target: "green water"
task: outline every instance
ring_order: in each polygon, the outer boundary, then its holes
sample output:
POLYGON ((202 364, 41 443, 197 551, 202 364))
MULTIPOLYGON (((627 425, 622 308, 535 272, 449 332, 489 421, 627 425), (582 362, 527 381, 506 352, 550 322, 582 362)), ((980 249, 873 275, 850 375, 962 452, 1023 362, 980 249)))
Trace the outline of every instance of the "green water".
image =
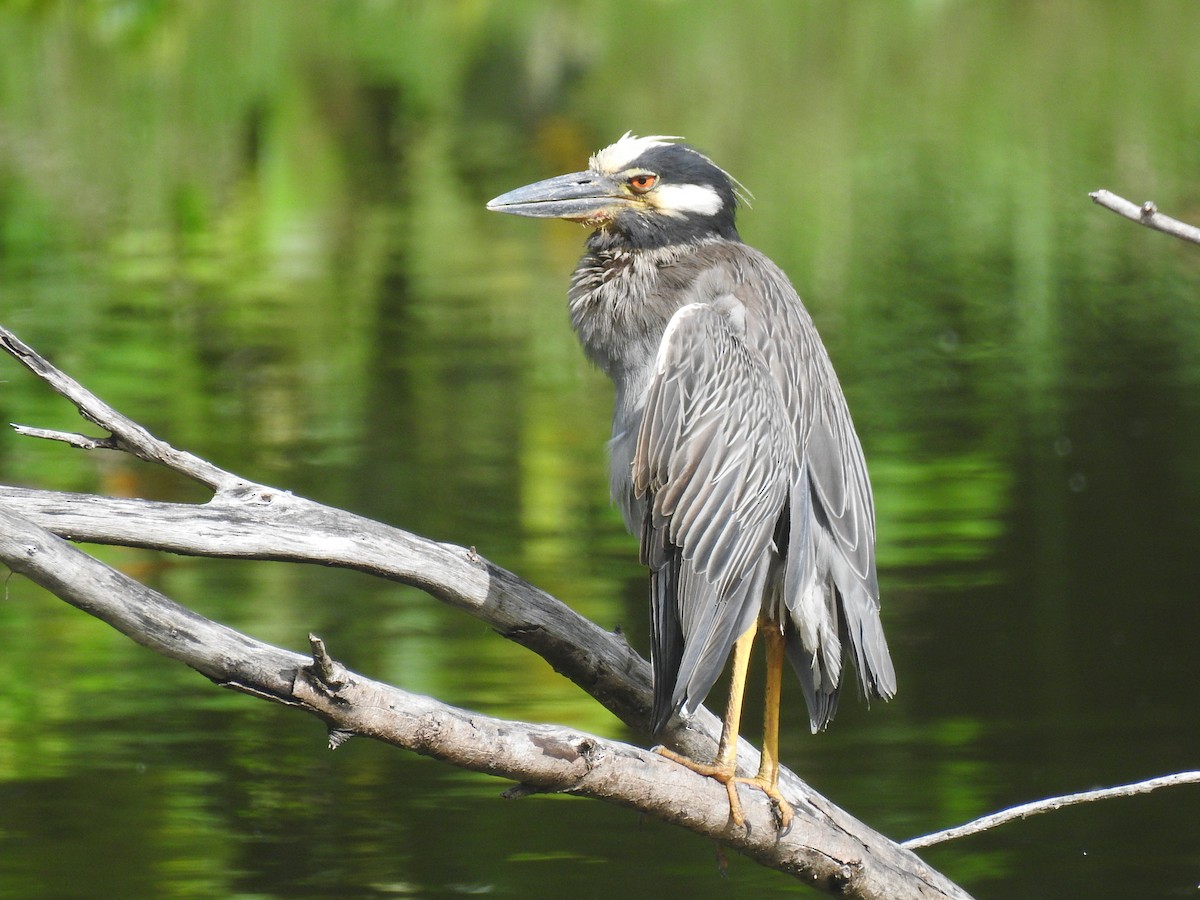
MULTIPOLYGON (((582 360, 566 321, 564 289, 585 233, 564 223, 521 221, 484 212, 486 199, 528 181, 573 169, 625 131, 687 135, 754 192, 741 233, 787 269, 818 322, 849 397, 876 487, 883 610, 901 687, 896 701, 867 710, 850 699, 827 735, 809 736, 796 686, 787 684, 783 760, 847 810, 900 839, 1037 797, 1200 767, 1198 547, 1200 543, 1200 249, 1138 227, 1091 205, 1086 193, 1102 186, 1200 224, 1200 6, 1194 3, 978 2, 358 2, 17 0, 0 5, 0 320, 105 399, 171 442, 246 476, 479 551, 646 647, 644 573, 607 497, 608 384, 582 360)), ((330 754, 317 721, 222 691, 13 577, 0 600, 0 896, 31 897, 756 897, 805 890, 736 856, 721 879, 711 843, 599 803, 547 797, 500 801, 506 784, 357 740, 330 754)), ((209 616, 298 651, 312 630, 357 671, 497 716, 551 721, 645 743, 538 659, 419 592, 327 569, 192 560, 105 547, 102 557, 209 616)), ((923 853, 979 898, 1191 897, 1200 881, 1196 788, 1071 809, 923 853)), ((0 481, 51 488, 202 501, 197 488, 117 454, 89 454, 0 434, 0 481)), ((77 431, 88 426, 13 363, 0 360, 0 420, 77 431)))

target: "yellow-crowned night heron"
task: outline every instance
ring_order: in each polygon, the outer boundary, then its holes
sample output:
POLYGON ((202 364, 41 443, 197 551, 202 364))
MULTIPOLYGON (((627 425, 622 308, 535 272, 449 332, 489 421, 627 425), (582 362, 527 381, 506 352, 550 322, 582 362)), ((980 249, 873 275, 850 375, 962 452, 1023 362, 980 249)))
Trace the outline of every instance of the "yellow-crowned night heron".
POLYGON ((736 182, 705 156, 673 138, 626 136, 592 156, 588 170, 522 187, 491 200, 488 209, 522 216, 563 218, 595 227, 570 284, 568 309, 583 349, 616 385, 611 453, 612 493, 631 532, 640 536, 642 561, 650 567, 654 692, 650 730, 659 733, 677 711, 687 716, 702 702, 733 652, 733 681, 716 761, 708 766, 668 754, 727 785, 734 822, 743 823, 735 783, 755 783, 776 802, 782 827, 792 814, 778 790, 778 707, 784 654, 799 675, 814 732, 825 728, 836 711, 844 654, 853 658, 866 696, 893 697, 896 677, 880 622, 872 495, 863 455, 838 380, 811 318, 784 274, 765 256, 742 243, 735 227, 736 182), (735 777, 736 742, 748 659, 756 630, 766 638, 767 684, 762 766, 754 778, 735 777))

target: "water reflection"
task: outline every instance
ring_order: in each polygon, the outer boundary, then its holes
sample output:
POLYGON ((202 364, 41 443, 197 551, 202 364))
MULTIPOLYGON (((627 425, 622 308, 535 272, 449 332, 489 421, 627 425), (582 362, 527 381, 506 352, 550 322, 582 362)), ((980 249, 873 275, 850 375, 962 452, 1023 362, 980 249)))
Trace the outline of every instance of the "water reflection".
MULTIPOLYGON (((758 195, 742 233, 787 268, 818 320, 848 393, 876 485, 885 616, 902 688, 895 702, 868 710, 848 699, 830 734, 809 736, 793 685, 784 723, 783 758, 853 813, 897 837, 923 832, 1036 796, 1196 767, 1194 547, 1200 537, 1200 329, 1195 252, 1090 208, 1084 193, 1101 185, 1133 191, 1194 220, 1195 78, 1200 6, 1092 4, 1036 4, 661 6, 655 29, 629 29, 646 10, 620 3, 598 12, 551 4, 17 4, 0 13, 0 319, 102 396, 173 442, 254 478, 481 551, 646 647, 645 578, 605 492, 609 386, 584 363, 566 324, 563 290, 584 235, 559 223, 514 223, 486 215, 481 202, 507 187, 573 167, 624 130, 683 132, 727 164, 758 195)), ((792 885, 739 859, 721 882, 708 846, 620 810, 555 797, 500 803, 502 785, 359 741, 328 755, 319 725, 213 689, 14 579, 0 604, 6 647, 0 663, 0 892, 17 896, 597 895, 597 870, 611 896, 759 894, 792 885)), ((314 629, 354 668, 495 715, 555 721, 640 741, 542 662, 419 592, 325 569, 188 561, 106 548, 103 557, 216 618, 294 648, 314 629)), ((979 896, 1058 896, 1067 882, 1083 897, 1159 895, 1194 887, 1189 800, 1166 795, 1055 815, 926 853, 979 896)), ((0 440, 0 475, 16 484, 197 500, 196 488, 114 455, 87 455, 0 440)), ((0 383, 0 417, 52 428, 81 428, 67 406, 12 367, 0 383)))

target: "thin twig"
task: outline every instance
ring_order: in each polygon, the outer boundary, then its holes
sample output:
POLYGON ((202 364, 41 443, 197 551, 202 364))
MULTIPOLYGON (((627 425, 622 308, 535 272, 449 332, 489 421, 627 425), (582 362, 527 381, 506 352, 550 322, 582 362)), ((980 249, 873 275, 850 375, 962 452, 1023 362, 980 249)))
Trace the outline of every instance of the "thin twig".
POLYGON ((1147 201, 1139 206, 1109 191, 1102 189, 1089 193, 1089 197, 1096 203, 1124 217, 1150 228, 1155 229, 1193 243, 1200 244, 1200 228, 1159 213, 1156 206, 1152 201, 1147 201))
POLYGON ((11 427, 19 435, 48 440, 62 442, 78 449, 90 450, 103 449, 117 450, 121 449, 117 441, 111 436, 104 438, 97 438, 73 432, 67 432, 26 426, 13 423, 11 427))
POLYGON ((1200 783, 1200 771, 1187 771, 1124 785, 1081 792, 1038 800, 985 816, 965 824, 901 842, 901 846, 910 849, 921 848, 985 831, 1016 819, 1021 819, 1073 805, 1119 797, 1127 797, 1151 792, 1160 788, 1182 784, 1200 783))

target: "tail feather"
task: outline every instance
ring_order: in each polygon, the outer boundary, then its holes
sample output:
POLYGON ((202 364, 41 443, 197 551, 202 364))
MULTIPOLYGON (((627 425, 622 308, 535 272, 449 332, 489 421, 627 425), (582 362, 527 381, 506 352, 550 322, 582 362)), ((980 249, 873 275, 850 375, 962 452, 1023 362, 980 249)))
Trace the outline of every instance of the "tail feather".
POLYGON ((815 734, 827 728, 836 714, 839 698, 839 686, 825 678, 814 654, 805 649, 793 626, 789 623, 785 629, 787 655, 798 677, 809 713, 811 731, 815 734))
POLYGON ((650 731, 654 734, 661 732, 679 706, 673 699, 676 679, 683 656, 684 646, 683 634, 675 602, 678 587, 682 557, 677 548, 665 547, 666 555, 659 568, 652 570, 650 581, 652 640, 653 700, 650 725, 650 731))

